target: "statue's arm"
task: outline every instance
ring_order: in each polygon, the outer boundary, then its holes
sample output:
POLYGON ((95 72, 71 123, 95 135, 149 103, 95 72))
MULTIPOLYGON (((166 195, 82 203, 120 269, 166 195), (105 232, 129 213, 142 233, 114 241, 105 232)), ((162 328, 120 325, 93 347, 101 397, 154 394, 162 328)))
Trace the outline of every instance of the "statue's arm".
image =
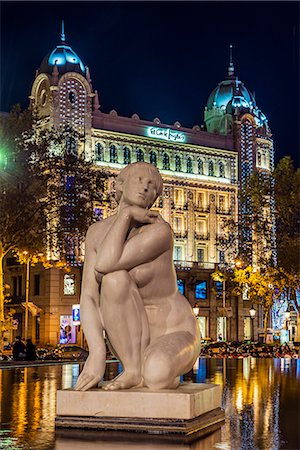
POLYGON ((103 327, 99 303, 99 286, 96 280, 95 275, 96 254, 95 243, 96 234, 94 225, 88 229, 85 244, 85 258, 83 272, 82 284, 80 301, 81 309, 81 322, 83 329, 89 348, 90 352, 94 350, 98 352, 101 351, 106 354, 105 344, 103 337, 103 327))
POLYGON ((153 260, 166 251, 172 248, 173 242, 172 234, 170 226, 165 222, 157 222, 145 227, 143 231, 122 244, 118 259, 113 260, 109 258, 105 258, 105 255, 101 254, 101 258, 97 260, 97 265, 96 269, 100 272, 104 274, 120 270, 126 270, 128 271, 135 267, 153 260))

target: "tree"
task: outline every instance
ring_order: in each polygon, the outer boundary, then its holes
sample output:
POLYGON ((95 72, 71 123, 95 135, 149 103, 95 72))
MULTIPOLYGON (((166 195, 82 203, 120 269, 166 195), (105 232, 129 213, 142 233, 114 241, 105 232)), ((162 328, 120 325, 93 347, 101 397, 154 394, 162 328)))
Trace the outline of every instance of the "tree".
POLYGON ((9 115, 1 118, 0 129, 2 155, 2 161, 0 184, 0 334, 4 323, 4 283, 3 264, 4 258, 10 251, 22 257, 24 250, 30 254, 32 261, 37 253, 43 253, 47 260, 57 260, 59 266, 78 263, 81 242, 88 227, 94 219, 93 212, 93 201, 103 201, 103 190, 106 177, 101 171, 94 170, 93 163, 85 160, 81 136, 68 125, 58 128, 40 129, 30 110, 23 111, 16 106, 9 115))

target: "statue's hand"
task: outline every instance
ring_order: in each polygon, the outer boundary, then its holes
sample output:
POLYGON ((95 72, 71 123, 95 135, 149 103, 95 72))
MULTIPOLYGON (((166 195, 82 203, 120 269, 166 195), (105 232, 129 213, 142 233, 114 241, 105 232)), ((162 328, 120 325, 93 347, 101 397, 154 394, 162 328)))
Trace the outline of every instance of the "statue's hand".
POLYGON ((80 375, 74 388, 76 390, 85 391, 98 385, 104 374, 106 362, 106 354, 100 349, 97 351, 90 351, 89 355, 86 361, 83 369, 80 375))
POLYGON ((128 206, 122 210, 123 214, 128 214, 131 219, 134 222, 145 224, 155 223, 157 216, 158 218, 158 212, 156 212, 152 210, 150 210, 137 206, 133 205, 135 206, 128 206))

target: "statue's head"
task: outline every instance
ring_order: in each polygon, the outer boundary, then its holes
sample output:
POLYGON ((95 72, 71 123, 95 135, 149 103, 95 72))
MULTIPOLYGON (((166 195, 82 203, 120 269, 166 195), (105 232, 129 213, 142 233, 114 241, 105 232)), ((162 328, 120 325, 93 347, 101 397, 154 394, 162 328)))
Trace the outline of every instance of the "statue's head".
POLYGON ((157 168, 151 164, 144 162, 136 162, 129 165, 122 169, 116 179, 116 198, 118 202, 123 198, 127 203, 134 204, 143 207, 150 208, 158 197, 162 193, 163 183, 161 176, 157 168))

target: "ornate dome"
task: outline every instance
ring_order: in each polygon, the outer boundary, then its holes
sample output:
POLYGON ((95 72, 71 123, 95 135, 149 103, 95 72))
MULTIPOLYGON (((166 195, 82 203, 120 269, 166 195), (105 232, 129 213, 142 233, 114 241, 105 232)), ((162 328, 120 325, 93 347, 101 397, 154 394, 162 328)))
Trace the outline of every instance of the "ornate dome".
POLYGON ((236 79, 233 75, 229 75, 225 80, 219 83, 217 87, 213 90, 208 99, 207 105, 207 109, 210 110, 214 108, 219 108, 224 111, 230 113, 232 112, 227 110, 228 106, 235 108, 252 108, 256 106, 255 100, 252 94, 236 76, 236 79))
POLYGON ((61 43, 56 46, 54 50, 45 56, 40 66, 39 72, 51 74, 55 65, 56 65, 60 74, 68 72, 78 72, 85 76, 85 67, 82 61, 69 45, 67 45, 65 41, 64 26, 62 21, 61 43))

